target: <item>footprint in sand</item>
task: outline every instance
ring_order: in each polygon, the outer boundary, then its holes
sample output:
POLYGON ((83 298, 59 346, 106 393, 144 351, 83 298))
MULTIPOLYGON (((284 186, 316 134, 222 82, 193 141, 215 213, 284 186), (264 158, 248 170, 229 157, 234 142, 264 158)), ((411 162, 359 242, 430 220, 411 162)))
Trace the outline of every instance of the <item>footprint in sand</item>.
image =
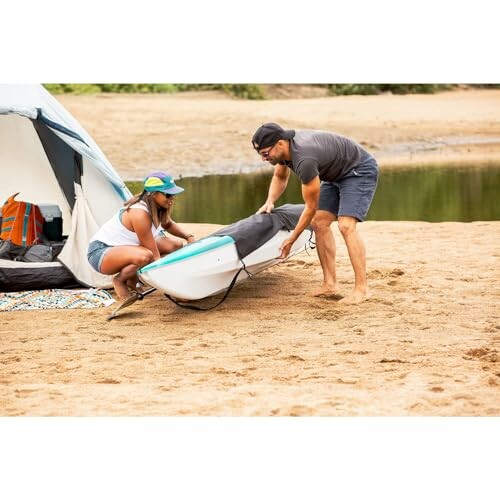
POLYGON ((289 356, 284 357, 281 359, 288 361, 295 361, 304 362, 305 360, 305 359, 297 355, 291 355, 289 356))
POLYGON ((484 362, 497 363, 499 358, 498 353, 495 349, 490 349, 486 347, 480 347, 482 348, 471 349, 465 352, 465 356, 462 358, 469 360, 476 359, 484 362))
POLYGON ((383 272, 377 269, 376 269, 374 270, 373 270, 368 273, 367 272, 367 277, 371 280, 375 280, 375 279, 383 277, 383 272))
POLYGON ((395 268, 391 270, 385 270, 375 269, 371 271, 367 274, 367 277, 372 280, 374 280, 382 278, 392 277, 394 278, 399 277, 405 274, 406 273, 402 270, 398 268, 395 268))
POLYGON ((405 272, 403 270, 396 268, 392 270, 389 275, 395 277, 401 276, 405 274, 405 272))
POLYGON ((390 306, 394 305, 394 302, 390 300, 371 297, 373 298, 368 299, 369 301, 370 302, 375 303, 379 303, 385 305, 390 306))
POLYGON ((286 412, 290 416, 300 416, 311 415, 315 412, 310 408, 305 406, 299 405, 297 405, 292 407, 286 412))
POLYGON ((440 392, 444 392, 444 388, 443 388, 439 386, 434 386, 429 389, 429 390, 433 392, 440 393, 440 392))
POLYGON ((122 383, 118 380, 117 380, 110 378, 106 378, 96 381, 96 383, 103 384, 118 384, 122 383))

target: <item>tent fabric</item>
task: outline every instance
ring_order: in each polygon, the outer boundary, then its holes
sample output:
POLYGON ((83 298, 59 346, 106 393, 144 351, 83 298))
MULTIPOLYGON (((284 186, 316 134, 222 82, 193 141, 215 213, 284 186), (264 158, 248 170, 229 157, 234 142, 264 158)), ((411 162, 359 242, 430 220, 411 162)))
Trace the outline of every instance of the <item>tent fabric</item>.
POLYGON ((22 262, 0 259, 0 292, 12 292, 28 290, 35 290, 55 288, 70 288, 81 287, 81 283, 77 282, 71 272, 59 262, 37 263, 22 262))
POLYGON ((87 258, 87 252, 89 240, 97 231, 99 227, 91 213, 81 187, 75 183, 76 200, 72 215, 72 222, 73 230, 68 239, 63 249, 59 255, 58 260, 70 269, 79 282, 84 283, 90 283, 95 287, 109 287, 111 283, 111 276, 104 275, 95 271, 89 264, 87 258))
POLYGON ((88 146, 88 145, 83 139, 83 138, 76 133, 69 129, 45 117, 41 109, 38 109, 37 121, 43 122, 46 125, 54 130, 60 131, 69 136, 79 140, 88 146))
POLYGON ((296 205, 290 204, 287 204, 273 209, 271 213, 255 214, 230 225, 214 233, 209 236, 229 236, 234 239, 239 258, 243 259, 251 253, 260 247, 274 236, 278 231, 283 230, 292 231, 296 225, 304 208, 303 204, 296 205))
POLYGON ((31 202, 39 205, 49 203, 58 205, 62 211, 63 225, 63 231, 66 235, 70 232, 71 208, 52 168, 46 153, 31 120, 17 115, 0 115, 0 203, 13 193, 20 192, 18 199, 31 202))
POLYGON ((41 143, 60 186, 71 209, 73 208, 75 199, 74 182, 81 183, 82 167, 82 159, 80 154, 75 151, 50 130, 40 122, 35 121, 33 124, 41 143))
POLYGON ((60 257, 66 271, 85 286, 112 286, 111 277, 97 274, 89 265, 86 257, 88 242, 94 231, 113 215, 132 194, 91 137, 68 111, 40 85, 20 85, 0 84, 0 203, 13 193, 20 191, 19 199, 38 204, 55 204, 62 210, 63 234, 68 237, 60 257))
POLYGON ((38 118, 40 111, 47 120, 54 122, 78 135, 82 140, 70 136, 58 130, 53 131, 76 151, 93 162, 105 175, 109 181, 126 192, 127 190, 123 182, 97 145, 90 136, 73 116, 41 85, 28 85, 0 84, 0 114, 16 114, 30 118, 34 120, 38 118))

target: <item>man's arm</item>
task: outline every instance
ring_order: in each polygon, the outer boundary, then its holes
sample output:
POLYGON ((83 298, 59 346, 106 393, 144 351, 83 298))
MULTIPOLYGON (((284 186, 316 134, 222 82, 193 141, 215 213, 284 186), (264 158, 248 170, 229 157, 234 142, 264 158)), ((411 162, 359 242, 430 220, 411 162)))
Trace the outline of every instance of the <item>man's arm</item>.
POLYGON ((281 251, 280 258, 286 258, 288 255, 292 246, 306 227, 310 224, 316 212, 319 200, 320 190, 320 183, 319 176, 315 176, 309 183, 302 185, 302 195, 305 203, 305 207, 294 230, 291 235, 282 245, 280 249, 281 251))
POLYGON ((274 204, 284 192, 287 186, 290 174, 290 170, 284 165, 278 164, 275 168, 272 180, 271 181, 266 202, 256 213, 270 213, 273 208, 274 208, 274 204))

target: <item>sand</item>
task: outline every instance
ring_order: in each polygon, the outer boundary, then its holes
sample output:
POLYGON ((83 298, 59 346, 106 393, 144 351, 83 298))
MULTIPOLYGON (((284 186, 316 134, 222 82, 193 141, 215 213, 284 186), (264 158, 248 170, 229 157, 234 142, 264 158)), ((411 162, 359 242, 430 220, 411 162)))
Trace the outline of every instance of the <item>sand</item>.
MULTIPOLYGON (((369 221, 359 226, 367 247, 367 262, 372 298, 356 306, 343 306, 331 299, 307 297, 306 292, 322 279, 316 252, 303 253, 256 276, 235 288, 227 301, 214 311, 198 312, 178 308, 157 292, 125 310, 119 318, 107 323, 108 309, 5 312, 0 315, 0 415, 109 415, 338 416, 376 415, 409 416, 488 416, 500 414, 500 279, 500 221, 464 223, 395 222, 369 221)), ((375 145, 384 169, 401 162, 423 165, 433 156, 474 164, 499 161, 499 112, 500 91, 461 91, 430 96, 385 96, 247 102, 216 96, 61 96, 61 101, 82 121, 126 180, 141 175, 145 168, 164 168, 187 175, 258 165, 248 138, 255 125, 270 118, 290 125, 331 127, 375 145), (418 149, 409 157, 408 145, 437 143, 437 134, 443 139, 435 149, 418 149), (447 146, 444 137, 450 142, 474 138, 475 146, 447 146)), ((332 228, 338 244, 338 273, 342 292, 348 293, 354 278, 342 239, 335 224, 332 228)), ((199 237, 212 232, 217 226, 188 224, 188 228, 199 237)))

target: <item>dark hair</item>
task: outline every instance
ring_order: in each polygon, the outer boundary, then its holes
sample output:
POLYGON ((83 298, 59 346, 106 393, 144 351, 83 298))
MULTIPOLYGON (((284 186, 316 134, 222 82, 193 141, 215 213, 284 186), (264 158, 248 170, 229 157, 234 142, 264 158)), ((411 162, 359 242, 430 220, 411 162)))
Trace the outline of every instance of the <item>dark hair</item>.
POLYGON ((153 223, 157 228, 160 224, 163 228, 167 228, 170 223, 171 223, 170 208, 166 209, 157 205, 153 199, 153 195, 159 191, 152 192, 142 191, 141 193, 137 194, 123 204, 128 211, 132 205, 141 201, 144 201, 146 204, 153 223))

